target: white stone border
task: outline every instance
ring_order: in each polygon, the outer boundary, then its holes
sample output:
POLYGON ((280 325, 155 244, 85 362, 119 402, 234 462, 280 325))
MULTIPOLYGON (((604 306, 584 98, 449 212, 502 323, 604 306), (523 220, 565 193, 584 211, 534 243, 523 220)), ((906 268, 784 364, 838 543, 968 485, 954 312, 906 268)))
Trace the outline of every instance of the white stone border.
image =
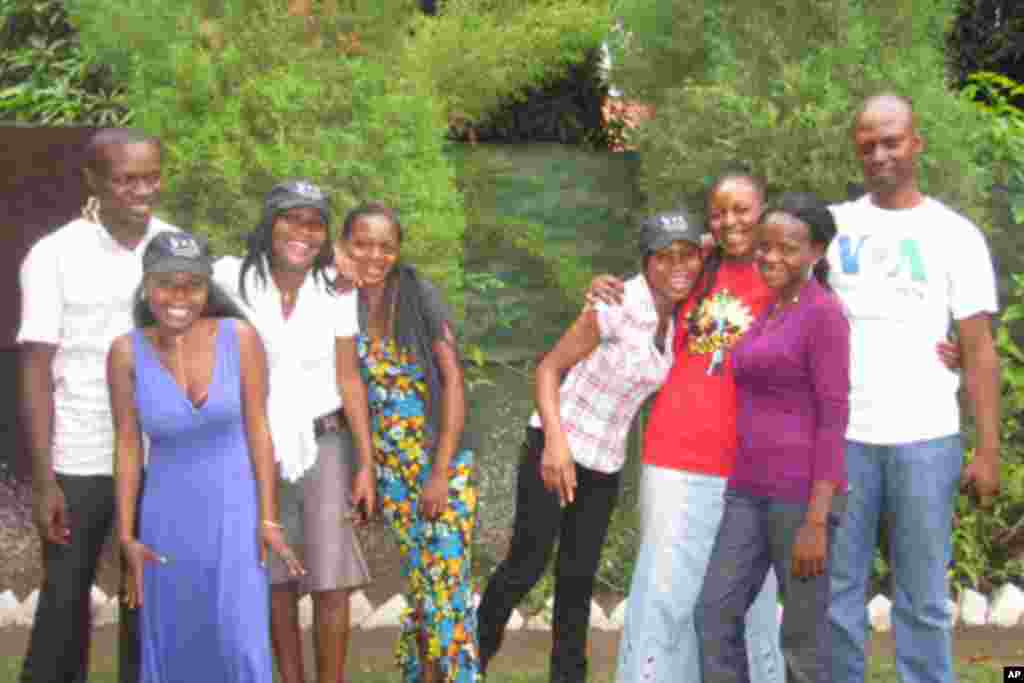
MULTIPOLYGON (((994 590, 990 598, 970 589, 961 591, 959 602, 949 601, 952 625, 977 626, 989 625, 1010 628, 1021 624, 1024 613, 1024 591, 1012 584, 1007 583, 994 590)), ((351 597, 351 622, 353 627, 368 629, 400 626, 402 615, 407 606, 404 596, 397 594, 375 608, 362 591, 356 591, 351 597)), ((38 589, 19 602, 11 590, 0 593, 0 627, 15 626, 31 627, 38 600, 38 589)), ((108 598, 100 588, 94 586, 90 595, 95 625, 105 625, 117 623, 119 619, 119 604, 116 596, 108 598)), ((627 601, 623 600, 609 615, 594 601, 591 607, 591 628, 606 631, 622 630, 627 601)), ((553 602, 550 598, 541 612, 526 619, 518 610, 514 610, 507 626, 507 630, 550 630, 550 616, 553 602)), ((867 603, 870 624, 875 631, 885 632, 891 629, 891 604, 888 598, 878 594, 867 603)), ((312 622, 312 602, 307 595, 300 600, 299 611, 301 628, 309 628, 312 622)), ((479 595, 474 595, 474 603, 479 604, 479 595)), ((781 605, 778 614, 781 621, 782 611, 781 605)))

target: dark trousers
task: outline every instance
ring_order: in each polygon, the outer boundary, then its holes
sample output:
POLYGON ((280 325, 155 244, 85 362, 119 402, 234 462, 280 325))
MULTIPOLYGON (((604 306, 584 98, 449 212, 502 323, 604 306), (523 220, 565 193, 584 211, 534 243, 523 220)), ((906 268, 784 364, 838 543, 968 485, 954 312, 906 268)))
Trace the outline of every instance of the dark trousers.
POLYGON ((552 624, 553 645, 550 662, 551 682, 583 682, 586 678, 586 646, 594 581, 602 548, 618 495, 619 473, 607 474, 576 466, 577 487, 574 502, 561 509, 557 496, 544 488, 540 472, 540 459, 543 449, 543 432, 529 427, 518 471, 517 493, 513 535, 508 555, 490 578, 478 611, 478 633, 482 667, 486 665, 500 647, 506 625, 512 611, 540 579, 550 558, 556 539, 559 547, 555 575, 555 591, 552 624))
MULTIPOLYGON (((43 542, 42 555, 44 575, 20 683, 84 683, 88 675, 91 624, 91 588, 95 579, 99 558, 114 521, 115 505, 114 481, 111 476, 87 476, 57 475, 57 481, 64 493, 71 532, 67 546, 43 542)), ((120 616, 119 679, 121 683, 136 683, 138 678, 137 614, 121 608, 120 616)))
POLYGON ((826 683, 831 680, 828 616, 829 590, 829 567, 833 539, 845 502, 845 496, 835 496, 827 530, 826 566, 822 575, 804 580, 792 575, 792 551, 797 531, 803 524, 807 510, 806 504, 784 502, 727 491, 723 516, 712 552, 695 613, 703 683, 750 683, 744 633, 744 617, 763 583, 769 567, 774 568, 784 602, 781 630, 781 648, 785 662, 787 683, 826 683))

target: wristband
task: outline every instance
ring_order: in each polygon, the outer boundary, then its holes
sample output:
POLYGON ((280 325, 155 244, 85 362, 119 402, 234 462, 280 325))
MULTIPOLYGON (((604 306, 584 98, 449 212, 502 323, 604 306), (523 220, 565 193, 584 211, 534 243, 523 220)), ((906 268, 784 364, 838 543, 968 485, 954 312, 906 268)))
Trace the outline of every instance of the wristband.
POLYGON ((285 527, 281 524, 272 520, 264 519, 261 524, 266 527, 278 529, 284 529, 285 527))

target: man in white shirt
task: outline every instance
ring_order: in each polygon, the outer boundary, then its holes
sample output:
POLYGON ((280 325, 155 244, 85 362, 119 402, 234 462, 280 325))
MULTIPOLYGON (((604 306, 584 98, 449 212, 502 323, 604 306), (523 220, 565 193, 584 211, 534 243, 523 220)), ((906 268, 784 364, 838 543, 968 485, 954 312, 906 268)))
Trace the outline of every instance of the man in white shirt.
MULTIPOLYGON (((112 340, 132 328, 132 297, 142 277, 141 255, 153 234, 172 228, 151 215, 161 186, 161 146, 157 139, 137 131, 108 128, 95 134, 89 143, 83 175, 91 194, 82 216, 41 239, 32 247, 21 268, 22 318, 17 340, 21 347, 21 404, 32 464, 34 518, 43 546, 44 577, 21 679, 23 683, 68 683, 87 680, 90 629, 90 593, 100 553, 114 521, 113 430, 106 376, 106 358, 112 340)), ((134 614, 122 610, 120 681, 136 683, 138 658, 134 614)))
POLYGON ((867 633, 866 589, 873 563, 880 517, 888 522, 893 585, 892 617, 897 670, 903 683, 949 683, 954 680, 946 571, 950 560, 953 507, 958 487, 972 488, 983 506, 989 506, 999 491, 1000 408, 999 365, 991 331, 991 316, 998 310, 993 266, 983 235, 971 222, 917 189, 916 160, 923 147, 909 100, 891 94, 869 97, 857 115, 852 135, 868 194, 861 199, 832 207, 839 231, 828 252, 832 284, 848 309, 851 326, 851 393, 846 455, 850 489, 847 511, 837 532, 831 567, 832 680, 838 683, 863 683, 865 670, 864 645, 867 633), (934 349, 953 325, 958 336, 967 391, 978 430, 975 457, 964 467, 957 393, 959 377, 941 363, 934 349))

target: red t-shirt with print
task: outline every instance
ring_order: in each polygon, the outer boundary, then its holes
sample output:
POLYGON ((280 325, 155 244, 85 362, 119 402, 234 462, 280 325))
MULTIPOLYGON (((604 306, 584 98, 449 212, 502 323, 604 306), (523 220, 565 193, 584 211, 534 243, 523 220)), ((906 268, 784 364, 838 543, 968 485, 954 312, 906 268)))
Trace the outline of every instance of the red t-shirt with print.
POLYGON ((714 286, 695 313, 693 300, 689 301, 678 313, 673 344, 675 360, 667 379, 655 400, 644 436, 643 463, 655 466, 726 477, 731 473, 737 446, 736 423, 736 394, 730 350, 773 299, 773 293, 764 283, 755 264, 723 261, 717 273, 714 286))

